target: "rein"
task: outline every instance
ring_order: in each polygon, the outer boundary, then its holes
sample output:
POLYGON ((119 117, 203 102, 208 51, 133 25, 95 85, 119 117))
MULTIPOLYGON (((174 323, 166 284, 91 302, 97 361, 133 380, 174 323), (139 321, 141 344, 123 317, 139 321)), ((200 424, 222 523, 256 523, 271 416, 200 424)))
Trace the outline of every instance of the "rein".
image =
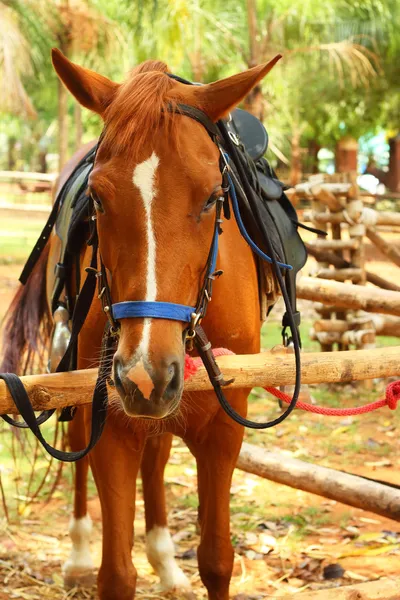
MULTIPOLYGON (((99 371, 92 402, 92 429, 88 447, 78 452, 64 452, 50 446, 43 438, 39 426, 53 414, 55 410, 45 411, 36 419, 28 396, 20 379, 15 374, 1 374, 24 421, 15 421, 6 415, 0 415, 10 424, 20 427, 29 427, 46 450, 56 459, 72 462, 84 457, 99 440, 104 427, 108 402, 107 383, 111 373, 111 361, 120 327, 119 320, 125 318, 157 318, 180 321, 189 324, 184 332, 184 341, 191 349, 194 344, 202 360, 221 406, 228 415, 240 425, 255 429, 265 429, 276 425, 288 417, 296 405, 300 389, 300 342, 298 330, 300 315, 296 310, 295 301, 294 278, 290 278, 291 266, 279 261, 267 233, 260 224, 262 220, 255 198, 256 192, 249 180, 245 170, 255 168, 250 158, 244 159, 243 152, 239 152, 240 141, 227 128, 222 120, 215 125, 203 111, 191 106, 178 104, 175 112, 195 120, 203 126, 220 151, 220 166, 224 196, 217 199, 213 237, 205 269, 205 276, 195 307, 168 302, 131 301, 112 303, 111 295, 105 267, 100 256, 100 269, 97 268, 98 241, 95 215, 91 220, 92 230, 89 242, 93 247, 91 264, 87 269, 87 277, 80 293, 73 312, 71 338, 66 352, 57 368, 57 372, 69 370, 79 334, 89 311, 98 281, 99 297, 108 321, 103 334, 102 349, 99 371), (286 310, 282 323, 284 339, 288 340, 286 329, 290 329, 295 354, 296 378, 293 396, 286 411, 276 419, 263 423, 251 421, 243 417, 232 408, 221 389, 233 381, 225 381, 212 352, 212 347, 201 325, 211 299, 213 283, 223 272, 216 270, 219 236, 222 232, 222 215, 230 217, 229 200, 242 237, 260 258, 272 264, 284 299, 286 310), (248 233, 241 217, 238 196, 243 203, 249 204, 259 223, 259 231, 268 253, 262 251, 248 233)), ((44 231, 45 235, 34 248, 35 256, 29 258, 29 268, 25 267, 22 278, 24 283, 37 260, 55 222, 59 206, 56 201, 44 231)), ((72 407, 64 407, 58 420, 71 420, 76 409, 72 407)), ((101 143, 102 134, 97 145, 96 153, 101 143)))

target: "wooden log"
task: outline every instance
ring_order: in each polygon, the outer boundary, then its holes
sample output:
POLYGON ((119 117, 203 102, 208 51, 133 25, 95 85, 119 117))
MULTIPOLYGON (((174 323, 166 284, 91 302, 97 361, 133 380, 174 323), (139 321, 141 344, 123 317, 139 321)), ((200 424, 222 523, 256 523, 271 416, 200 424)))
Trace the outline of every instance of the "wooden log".
POLYGON ((385 332, 394 329, 400 333, 400 319, 395 317, 390 317, 365 313, 365 317, 352 317, 351 320, 327 319, 321 319, 314 322, 313 327, 316 332, 334 332, 343 333, 350 330, 366 330, 373 329, 378 333, 382 335, 389 335, 385 332))
POLYGON ((343 307, 338 307, 334 305, 328 304, 324 304, 317 302, 316 301, 313 305, 314 310, 320 315, 324 318, 329 319, 333 316, 331 315, 334 314, 343 309, 341 308, 343 307))
POLYGON ((371 316, 377 335, 389 336, 400 337, 400 319, 396 317, 393 317, 381 315, 375 315, 371 315, 371 316))
POLYGON ((372 229, 367 229, 366 235, 371 242, 388 258, 394 263, 398 266, 400 266, 400 251, 392 242, 388 242, 380 235, 372 229))
POLYGON ((0 171, 0 180, 27 181, 33 181, 54 182, 57 177, 57 173, 44 173, 36 172, 14 171, 0 171))
POLYGON ((314 322, 313 327, 316 332, 336 332, 343 333, 349 329, 349 322, 345 320, 340 319, 320 319, 314 322))
POLYGON ((343 199, 337 196, 324 186, 324 184, 315 184, 310 186, 310 192, 313 197, 318 201, 327 206, 330 210, 334 212, 339 211, 345 206, 345 200, 343 203, 343 199))
POLYGON ((346 196, 351 188, 351 183, 340 183, 318 182, 312 182, 300 183, 295 186, 296 193, 300 196, 304 196, 308 197, 313 196, 313 188, 316 188, 317 186, 331 194, 341 196, 346 196))
MULTIPOLYGON (((310 220, 318 224, 335 223, 345 223, 349 222, 345 218, 342 212, 335 213, 329 212, 312 213, 308 212, 304 212, 305 220, 310 220)), ((400 226, 400 213, 390 212, 385 212, 373 211, 376 225, 387 225, 400 226)), ((372 209, 364 209, 371 211, 372 209)))
POLYGON ((376 274, 366 270, 366 276, 367 282, 371 283, 374 285, 383 289, 395 291, 400 291, 400 286, 383 278, 376 274))
POLYGON ((364 223, 357 224, 359 217, 363 213, 364 207, 363 203, 361 199, 355 199, 358 195, 358 188, 356 180, 353 180, 353 184, 352 188, 354 191, 353 197, 350 192, 348 197, 353 198, 348 202, 347 213, 350 219, 356 222, 356 224, 349 226, 348 232, 351 239, 355 239, 359 242, 358 247, 350 251, 350 259, 353 266, 357 268, 361 269, 362 275, 358 283, 365 285, 366 281, 365 266, 365 257, 364 246, 362 242, 366 231, 364 223))
MULTIPOLYGON (((337 255, 332 252, 321 250, 309 242, 306 242, 305 245, 309 254, 314 257, 320 262, 324 262, 332 265, 338 268, 351 268, 353 265, 348 261, 337 255)), ((400 286, 381 277, 372 272, 366 271, 366 277, 367 281, 380 288, 395 291, 400 291, 400 286)))
POLYGON ((290 457, 281 452, 273 452, 257 446, 243 442, 237 464, 237 468, 281 484, 321 496, 395 520, 400 522, 400 490, 392 487, 333 469, 317 465, 290 457))
POLYGON ((325 251, 334 250, 353 249, 353 250, 358 248, 360 242, 356 239, 346 239, 348 240, 336 239, 331 240, 329 239, 316 239, 308 242, 307 245, 309 247, 314 248, 317 250, 325 251))
POLYGON ((343 282, 347 281, 358 282, 362 280, 363 272, 361 268, 348 268, 336 269, 324 268, 319 270, 317 274, 317 278, 336 281, 343 282))
POLYGON ((316 331, 315 328, 311 328, 310 333, 310 338, 318 341, 323 345, 330 344, 330 345, 335 343, 346 346, 353 345, 360 347, 366 344, 373 344, 375 340, 375 328, 358 330, 350 329, 343 332, 333 331, 316 331))
MULTIPOLYGON (((322 589, 315 591, 307 591, 294 595, 292 594, 283 596, 279 595, 279 600, 365 600, 399 600, 400 579, 388 578, 383 578, 376 580, 354 585, 347 585, 339 587, 335 587, 330 589, 322 589)), ((278 600, 278 597, 270 596, 271 600, 278 600)))
MULTIPOLYGON (((392 346, 384 349, 358 350, 336 353, 302 353, 302 384, 341 382, 388 377, 400 375, 400 347, 392 346)), ((217 357, 217 361, 226 379, 236 378, 229 388, 247 388, 270 386, 291 385, 295 384, 295 368, 294 355, 279 347, 270 351, 252 355, 233 355, 217 357)), ((90 403, 97 375, 97 368, 88 370, 25 376, 21 377, 33 404, 35 410, 90 403)), ((185 383, 185 391, 191 392, 213 389, 204 368, 200 367, 196 373, 185 383)), ((0 380, 0 413, 15 413, 15 406, 4 382, 0 380)), ((140 380, 136 381, 140 387, 140 380)))
POLYGON ((385 290, 381 290, 377 288, 367 287, 308 277, 301 277, 297 283, 297 292, 298 298, 319 302, 345 308, 400 316, 400 292, 385 290))

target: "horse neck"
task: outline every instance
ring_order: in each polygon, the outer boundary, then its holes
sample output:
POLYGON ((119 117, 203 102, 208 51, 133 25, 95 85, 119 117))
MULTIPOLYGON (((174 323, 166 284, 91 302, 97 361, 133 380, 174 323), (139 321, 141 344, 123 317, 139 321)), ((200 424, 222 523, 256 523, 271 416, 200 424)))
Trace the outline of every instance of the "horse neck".
POLYGON ((214 346, 223 346, 237 353, 259 352, 259 344, 261 319, 256 260, 253 253, 240 234, 235 220, 232 218, 222 224, 223 232, 220 237, 219 252, 217 263, 217 268, 224 271, 223 275, 214 282, 212 300, 208 306, 206 318, 204 320, 204 328, 214 346))

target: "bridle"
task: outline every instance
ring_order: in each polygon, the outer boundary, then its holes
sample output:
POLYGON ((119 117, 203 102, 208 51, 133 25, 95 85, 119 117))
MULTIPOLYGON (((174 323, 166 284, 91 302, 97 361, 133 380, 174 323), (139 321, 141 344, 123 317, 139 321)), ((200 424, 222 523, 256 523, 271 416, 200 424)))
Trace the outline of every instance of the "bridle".
MULTIPOLYGON (((206 130, 220 151, 220 169, 222 176, 222 188, 224 195, 217 198, 213 236, 205 270, 205 275, 195 307, 174 303, 159 301, 126 301, 113 304, 104 266, 102 270, 104 274, 102 295, 109 300, 108 304, 103 304, 103 308, 114 331, 118 330, 118 320, 124 318, 157 318, 180 321, 190 324, 185 333, 186 339, 194 339, 196 327, 200 324, 206 313, 207 307, 211 297, 213 281, 222 274, 222 271, 215 271, 218 252, 218 246, 219 236, 222 232, 223 219, 221 218, 224 206, 229 202, 229 193, 234 187, 230 170, 229 158, 222 146, 222 141, 219 129, 204 112, 194 107, 182 104, 178 105, 170 110, 199 122, 206 130)), ((273 259, 263 253, 256 245, 247 233, 246 240, 259 255, 265 260, 272 263, 273 259)), ((234 212, 243 232, 244 226, 240 214, 236 194, 234 194, 234 212)), ((291 269, 290 265, 277 262, 280 268, 291 269)))
MULTIPOLYGON (((216 271, 219 235, 222 233, 223 213, 229 218, 228 209, 230 198, 238 226, 241 233, 254 252, 264 260, 273 264, 284 296, 286 291, 280 269, 292 269, 290 265, 280 262, 275 258, 273 250, 270 246, 271 257, 264 253, 249 235, 242 220, 236 190, 244 197, 245 193, 238 175, 231 167, 230 158, 223 145, 227 141, 223 134, 225 127, 221 121, 216 124, 201 110, 184 104, 179 104, 170 110, 195 120, 202 125, 218 148, 220 153, 219 163, 222 179, 223 196, 217 198, 213 236, 205 269, 205 275, 195 307, 162 301, 126 301, 112 304, 111 294, 104 265, 101 260, 101 296, 103 303, 103 309, 108 319, 111 331, 118 335, 120 319, 133 318, 158 318, 189 323, 184 332, 184 341, 189 343, 191 348, 195 345, 205 365, 222 408, 238 423, 249 428, 262 429, 272 427, 286 418, 295 407, 298 395, 297 384, 291 403, 283 414, 275 420, 265 423, 254 422, 242 417, 230 406, 222 391, 222 386, 231 382, 225 382, 212 354, 211 345, 201 327, 201 322, 205 316, 208 304, 211 299, 213 282, 223 271, 216 271)), ((295 339, 297 331, 294 321, 292 335, 295 339)), ((290 310, 290 298, 284 298, 288 305, 290 310)), ((228 132, 228 140, 233 141, 228 132)))
MULTIPOLYGON (((298 331, 299 317, 291 298, 285 280, 292 267, 278 260, 268 235, 260 228, 263 240, 269 254, 264 253, 247 232, 241 216, 238 196, 242 203, 248 203, 256 218, 262 221, 255 197, 256 192, 247 177, 246 168, 251 168, 251 164, 243 161, 243 155, 238 149, 238 144, 222 120, 215 124, 203 111, 191 106, 180 104, 168 109, 195 120, 203 126, 220 151, 220 167, 224 195, 217 199, 213 236, 205 268, 205 274, 195 307, 162 301, 130 301, 113 303, 105 266, 100 256, 100 266, 98 270, 98 238, 94 208, 88 245, 92 245, 92 256, 86 279, 78 296, 72 319, 71 339, 65 354, 57 368, 57 372, 69 370, 72 356, 76 350, 77 339, 90 308, 94 295, 97 281, 102 308, 108 318, 103 337, 99 373, 94 392, 92 404, 92 426, 90 439, 87 448, 77 452, 66 452, 50 446, 42 436, 39 425, 45 421, 54 413, 55 409, 48 410, 36 417, 22 382, 16 375, 8 373, 0 375, 7 385, 23 421, 15 421, 6 415, 1 415, 7 422, 18 427, 29 427, 40 442, 53 457, 70 462, 76 461, 88 454, 100 438, 104 427, 108 401, 106 381, 110 381, 111 361, 120 329, 119 320, 127 318, 159 318, 187 323, 184 333, 184 343, 194 344, 203 362, 221 406, 229 416, 241 425, 255 429, 265 429, 276 425, 284 420, 295 409, 300 389, 300 343, 298 331), (230 219, 230 201, 241 235, 260 258, 272 264, 285 302, 286 312, 283 319, 284 333, 290 328, 295 353, 296 378, 293 397, 285 412, 275 419, 266 423, 254 422, 243 417, 231 407, 221 388, 231 382, 225 381, 213 356, 211 345, 201 325, 211 298, 213 282, 223 273, 216 270, 219 236, 222 232, 222 215, 230 219), (285 270, 285 278, 280 271, 285 270)), ((59 207, 56 203, 45 227, 41 242, 42 248, 46 242, 54 225, 59 207)), ((72 420, 75 411, 75 407, 64 407, 58 420, 72 420)), ((37 260, 41 250, 37 245, 28 261, 30 270, 37 260)), ((96 152, 101 144, 102 136, 100 136, 96 152)), ((28 277, 25 269, 22 277, 28 277)), ((174 77, 185 83, 190 82, 174 77)))

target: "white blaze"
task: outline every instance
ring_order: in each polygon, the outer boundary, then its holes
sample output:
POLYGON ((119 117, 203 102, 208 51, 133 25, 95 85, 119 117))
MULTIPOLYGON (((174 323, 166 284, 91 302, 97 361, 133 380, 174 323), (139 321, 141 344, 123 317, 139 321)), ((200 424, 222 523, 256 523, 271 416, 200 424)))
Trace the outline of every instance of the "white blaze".
POLYGON ((191 590, 191 585, 188 579, 182 570, 178 565, 174 557, 174 545, 167 527, 155 526, 146 534, 146 548, 147 558, 157 574, 160 578, 160 583, 162 590, 191 590))
MULTIPOLYGON (((156 195, 155 180, 156 171, 159 164, 159 157, 153 152, 149 159, 137 165, 134 170, 132 180, 134 185, 138 187, 141 194, 145 210, 148 248, 147 255, 146 292, 145 301, 155 301, 157 293, 156 270, 156 244, 153 230, 152 217, 152 207, 153 201, 156 195)), ((142 339, 139 346, 139 351, 140 355, 145 357, 147 355, 150 335, 151 318, 145 318, 142 339)))

